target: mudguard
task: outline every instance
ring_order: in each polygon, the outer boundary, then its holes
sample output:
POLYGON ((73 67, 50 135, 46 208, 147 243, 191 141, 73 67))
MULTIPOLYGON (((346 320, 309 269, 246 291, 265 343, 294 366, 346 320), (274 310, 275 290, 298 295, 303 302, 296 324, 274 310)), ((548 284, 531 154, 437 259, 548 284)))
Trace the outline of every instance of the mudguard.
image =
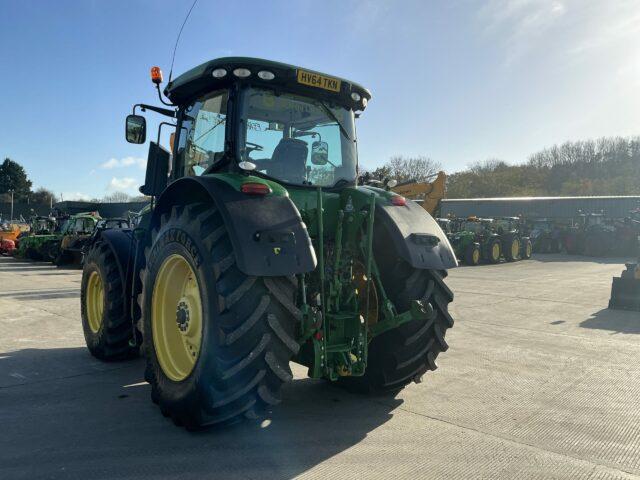
POLYGON ((247 275, 256 276, 283 276, 309 272, 315 269, 317 263, 314 249, 306 227, 298 210, 288 196, 267 195, 263 196, 245 194, 237 190, 226 182, 215 177, 203 176, 199 177, 183 177, 172 183, 161 195, 154 210, 152 222, 157 222, 160 215, 169 211, 172 206, 186 201, 212 201, 220 211, 227 227, 235 255, 238 268, 247 275))
POLYGON ((405 260, 414 268, 442 270, 457 267, 458 263, 452 247, 441 228, 432 216, 416 203, 412 201, 407 201, 406 206, 400 206, 376 204, 375 225, 381 224, 388 232, 399 256, 405 260))

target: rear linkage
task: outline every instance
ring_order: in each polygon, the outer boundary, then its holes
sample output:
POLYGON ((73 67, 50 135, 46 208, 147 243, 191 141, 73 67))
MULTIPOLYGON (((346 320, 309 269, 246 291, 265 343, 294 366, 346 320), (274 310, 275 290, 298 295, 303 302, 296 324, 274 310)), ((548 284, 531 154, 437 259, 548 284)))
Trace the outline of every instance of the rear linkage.
POLYGON ((296 361, 309 366, 309 376, 313 378, 325 378, 333 380, 346 376, 362 376, 366 371, 369 339, 413 320, 425 320, 434 317, 434 310, 430 303, 414 300, 409 311, 398 314, 395 307, 386 294, 373 253, 373 241, 376 195, 358 192, 354 195, 349 195, 343 207, 338 211, 335 237, 333 242, 327 242, 324 230, 322 189, 318 188, 317 208, 308 213, 316 217, 314 222, 305 222, 317 225, 317 233, 313 235, 318 256, 318 278, 313 278, 314 272, 310 274, 300 274, 298 278, 302 317, 298 342, 303 346, 311 340, 312 350, 302 348, 296 361), (310 283, 319 287, 313 306, 307 301, 310 283), (327 243, 334 243, 333 255, 328 255, 324 248, 327 243))

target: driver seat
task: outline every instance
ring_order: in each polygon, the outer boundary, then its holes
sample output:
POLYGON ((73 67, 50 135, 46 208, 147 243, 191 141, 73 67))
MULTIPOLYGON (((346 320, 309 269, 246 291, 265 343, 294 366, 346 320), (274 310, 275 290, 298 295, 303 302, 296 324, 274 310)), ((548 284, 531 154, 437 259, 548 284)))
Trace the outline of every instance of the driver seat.
POLYGON ((307 143, 303 140, 291 138, 283 138, 278 144, 274 150, 271 160, 268 167, 268 173, 269 175, 282 180, 286 182, 300 184, 306 180, 306 163, 308 155, 308 150, 307 143))

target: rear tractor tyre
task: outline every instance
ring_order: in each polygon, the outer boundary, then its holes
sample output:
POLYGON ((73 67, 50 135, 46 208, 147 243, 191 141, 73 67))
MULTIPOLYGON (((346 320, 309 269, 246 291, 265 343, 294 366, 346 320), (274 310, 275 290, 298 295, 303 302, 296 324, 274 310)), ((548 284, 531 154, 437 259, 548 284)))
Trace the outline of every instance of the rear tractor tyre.
POLYGON ((485 257, 486 261, 491 264, 495 264, 499 263, 502 253, 501 244, 499 238, 495 238, 490 240, 487 246, 485 257))
POLYGON ((511 262, 516 261, 520 259, 520 252, 521 244, 520 239, 516 236, 510 236, 505 243, 503 251, 504 251, 504 256, 506 261, 511 262))
POLYGON ((126 307, 125 291, 120 276, 117 265, 117 261, 110 247, 103 242, 99 241, 88 252, 84 266, 81 287, 81 314, 83 331, 87 347, 93 356, 105 361, 129 359, 137 356, 139 349, 133 340, 132 323, 126 307))
POLYGON ((445 339, 446 331, 455 323, 448 311, 448 305, 453 299, 453 294, 443 281, 447 271, 425 270, 415 269, 403 261, 389 273, 382 272, 383 283, 387 294, 399 313, 408 310, 413 300, 418 300, 433 307, 433 315, 429 319, 412 321, 374 337, 369 345, 367 369, 362 377, 343 377, 338 382, 348 389, 360 393, 374 393, 397 392, 412 382, 420 383, 425 372, 437 369, 436 359, 440 353, 449 349, 445 339))
POLYGON ((475 266, 479 264, 481 259, 481 252, 480 245, 474 242, 468 245, 465 251, 464 260, 465 264, 472 266, 475 266))
POLYGON ((258 418, 279 402, 281 385, 293 379, 288 363, 299 348, 294 331, 301 314, 295 305, 296 283, 294 277, 258 277, 246 275, 238 269, 229 235, 220 213, 212 204, 195 203, 185 206, 174 206, 170 213, 162 215, 160 225, 153 229, 151 247, 145 250, 146 266, 141 273, 142 287, 139 303, 141 307, 144 336, 143 342, 147 364, 145 378, 151 385, 151 397, 164 415, 190 430, 205 426, 230 424, 245 418, 258 418))

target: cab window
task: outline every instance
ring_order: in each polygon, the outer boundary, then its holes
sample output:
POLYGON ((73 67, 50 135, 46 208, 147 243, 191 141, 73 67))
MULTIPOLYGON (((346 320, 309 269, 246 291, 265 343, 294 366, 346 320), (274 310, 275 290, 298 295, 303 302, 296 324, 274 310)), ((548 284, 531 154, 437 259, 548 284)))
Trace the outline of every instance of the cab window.
POLYGON ((193 103, 185 109, 182 125, 183 129, 180 138, 178 148, 179 171, 175 173, 179 176, 199 176, 210 167, 221 160, 224 154, 225 148, 226 120, 227 114, 228 92, 224 90, 211 93, 193 103))
POLYGON ((280 93, 265 89, 249 88, 244 92, 241 110, 241 121, 239 145, 239 159, 255 164, 257 171, 277 180, 300 185, 334 186, 341 181, 354 182, 356 175, 356 151, 353 112, 343 107, 312 98, 290 93, 280 93))

